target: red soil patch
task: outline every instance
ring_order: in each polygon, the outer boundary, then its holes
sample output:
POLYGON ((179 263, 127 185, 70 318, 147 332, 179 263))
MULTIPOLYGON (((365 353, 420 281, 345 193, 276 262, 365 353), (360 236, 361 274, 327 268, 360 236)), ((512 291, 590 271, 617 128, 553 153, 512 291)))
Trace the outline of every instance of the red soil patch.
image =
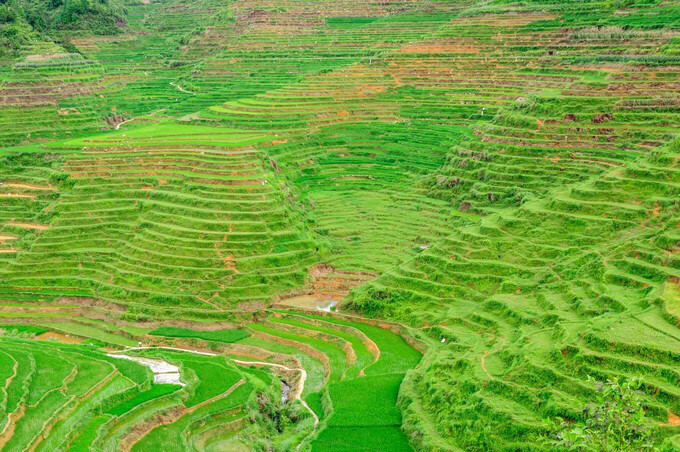
MULTIPOLYGON (((223 255, 219 247, 219 243, 215 242, 214 245, 215 250, 218 256, 222 261, 224 265, 225 269, 234 271, 236 273, 240 273, 236 266, 236 261, 234 257, 230 255, 223 255)), ((232 229, 232 225, 230 225, 230 233, 232 229)), ((226 241, 226 235, 225 238, 226 241)))
POLYGON ((353 288, 363 283, 367 280, 375 277, 375 275, 363 273, 356 273, 339 271, 328 265, 321 264, 314 267, 309 270, 310 275, 314 278, 312 284, 312 293, 317 296, 336 300, 340 300, 353 288))
POLYGON ((64 109, 58 109, 56 113, 62 116, 67 116, 71 114, 79 114, 80 112, 75 108, 68 108, 64 109))
POLYGON ((676 415, 672 413, 669 413, 668 418, 667 426, 680 426, 680 416, 676 415))
POLYGON ((157 412, 151 417, 140 423, 134 425, 122 440, 118 450, 128 451, 131 450, 135 443, 136 443, 158 426, 170 424, 177 420, 187 412, 185 405, 181 405, 157 412))
POLYGON ((12 413, 8 414, 8 421, 5 426, 5 428, 0 434, 0 448, 2 448, 9 440, 13 435, 18 420, 22 418, 26 410, 25 404, 21 403, 16 411, 12 413))
POLYGON ((215 402, 228 396, 241 385, 245 384, 246 380, 242 379, 224 393, 220 394, 189 408, 183 405, 174 407, 158 412, 153 416, 138 424, 134 425, 124 438, 119 450, 127 451, 131 450, 134 445, 153 430, 159 426, 172 424, 185 415, 193 412, 205 406, 215 402))
POLYGON ((41 230, 45 230, 49 227, 46 225, 27 223, 23 223, 11 221, 8 225, 25 228, 28 229, 41 230))
POLYGON ((271 342, 295 348, 307 354, 321 362, 324 369, 324 373, 326 377, 330 376, 330 361, 327 355, 304 343, 288 339, 262 332, 256 331, 253 333, 253 337, 261 339, 268 342, 271 342))
POLYGON ((31 194, 8 193, 0 193, 0 198, 22 198, 35 199, 36 197, 35 195, 31 194))
POLYGON ((50 186, 39 186, 30 184, 18 183, 3 183, 2 186, 4 186, 12 188, 17 188, 34 190, 45 191, 50 191, 54 190, 54 188, 50 186))
POLYGON ((82 339, 69 336, 68 335, 53 331, 49 331, 35 337, 37 340, 56 341, 62 343, 70 344, 74 344, 81 343, 82 339))

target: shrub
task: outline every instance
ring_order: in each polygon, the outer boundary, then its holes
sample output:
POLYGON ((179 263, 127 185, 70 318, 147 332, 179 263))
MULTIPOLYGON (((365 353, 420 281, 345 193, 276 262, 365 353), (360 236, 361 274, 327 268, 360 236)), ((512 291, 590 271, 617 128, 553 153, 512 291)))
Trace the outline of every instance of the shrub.
POLYGON ((571 425, 562 418, 556 428, 555 438, 549 441, 554 447, 576 450, 608 452, 612 451, 651 450, 653 446, 653 434, 645 419, 645 412, 642 402, 642 396, 638 389, 641 383, 637 380, 632 380, 621 383, 618 379, 601 382, 596 382, 591 379, 598 389, 598 395, 596 403, 591 404, 586 407, 583 414, 584 420, 571 425))

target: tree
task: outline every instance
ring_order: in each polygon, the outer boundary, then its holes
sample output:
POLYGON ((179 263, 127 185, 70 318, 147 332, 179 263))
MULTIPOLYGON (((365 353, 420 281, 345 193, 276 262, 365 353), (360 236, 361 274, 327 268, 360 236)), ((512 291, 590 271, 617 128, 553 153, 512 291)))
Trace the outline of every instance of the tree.
POLYGON ((631 380, 621 383, 619 379, 609 380, 604 383, 591 380, 597 386, 597 403, 589 404, 584 410, 582 422, 570 423, 561 418, 555 429, 555 433, 550 440, 552 446, 564 449, 579 451, 596 451, 601 452, 653 450, 653 432, 646 420, 641 394, 639 390, 640 384, 639 380, 631 380))

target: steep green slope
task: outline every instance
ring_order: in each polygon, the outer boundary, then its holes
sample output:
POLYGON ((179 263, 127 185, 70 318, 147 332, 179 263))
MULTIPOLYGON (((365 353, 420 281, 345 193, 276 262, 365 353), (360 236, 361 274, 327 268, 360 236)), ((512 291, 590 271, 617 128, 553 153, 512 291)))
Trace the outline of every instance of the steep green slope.
MULTIPOLYGON (((9 426, 25 395, 30 410, 49 402, 41 417, 67 410, 78 414, 78 423, 61 423, 60 416, 19 423, 0 443, 30 447, 45 427, 56 431, 42 447, 58 447, 66 437, 77 446, 147 450, 176 444, 201 450, 241 448, 336 450, 367 446, 370 450, 549 450, 544 438, 555 418, 584 421, 583 407, 597 397, 588 379, 641 378, 646 415, 657 446, 672 450, 680 444, 678 258, 680 127, 680 4, 676 1, 472 1, 376 2, 164 0, 88 6, 71 18, 79 31, 67 42, 45 36, 63 36, 57 23, 75 3, 56 4, 41 32, 0 68, 0 316, 8 323, 31 323, 39 329, 6 330, 12 355, 0 363, 0 376, 26 379, 53 348, 29 338, 43 327, 96 346, 165 345, 209 353, 204 360, 161 350, 129 353, 179 363, 193 384, 175 393, 142 383, 99 409, 75 403, 97 380, 89 374, 71 380, 67 371, 82 362, 70 349, 56 351, 54 383, 42 376, 24 393, 5 396, 9 426), (382 328, 352 318, 266 309, 289 296, 293 306, 335 306, 342 312, 383 320, 382 328), (99 35, 90 8, 103 8, 104 22, 122 13, 125 24, 118 34, 99 35), (246 372, 212 353, 254 364, 246 372), (212 399, 233 387, 235 398, 212 399), (287 386, 292 398, 278 403, 287 386), (84 427, 77 437, 62 435, 84 427)), ((102 377, 108 368, 99 354, 88 369, 102 377)), ((27 10, 5 22, 11 27, 27 27, 27 10)), ((10 1, 3 10, 19 11, 23 3, 10 1)))
POLYGON ((114 34, 119 32, 123 22, 124 9, 122 0, 9 0, 3 2, 0 7, 0 58, 11 57, 21 53, 27 45, 42 41, 50 42, 54 41, 62 42, 65 35, 70 34, 76 31, 98 34, 114 34))
MULTIPOLYGON (((0 290, 6 298, 18 297, 26 286, 32 297, 63 294, 93 297, 159 307, 199 307, 212 310, 224 308, 227 303, 263 299, 304 283, 306 267, 314 263, 313 246, 301 226, 299 217, 285 198, 282 185, 260 152, 252 149, 252 144, 268 139, 264 136, 227 129, 192 127, 167 124, 138 129, 127 134, 117 133, 82 142, 83 148, 72 147, 76 142, 56 149, 69 178, 68 189, 51 208, 54 218, 28 249, 11 248, 17 251, 15 258, 7 261, 0 290)), ((11 220, 8 228, 17 228, 16 222, 11 220)))

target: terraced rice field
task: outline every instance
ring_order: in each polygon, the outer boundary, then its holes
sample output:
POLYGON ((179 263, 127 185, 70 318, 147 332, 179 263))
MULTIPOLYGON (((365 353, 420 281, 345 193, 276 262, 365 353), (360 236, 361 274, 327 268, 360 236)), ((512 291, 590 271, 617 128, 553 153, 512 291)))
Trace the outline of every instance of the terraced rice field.
POLYGON ((277 447, 288 448, 300 443, 319 450, 346 450, 354 447, 346 442, 346 432, 354 432, 368 444, 378 440, 391 447, 409 449, 408 441, 400 429, 401 415, 396 403, 400 385, 406 373, 418 364, 421 356, 397 332, 341 317, 328 317, 302 311, 277 310, 257 323, 246 323, 241 330, 232 330, 230 341, 225 330, 177 329, 165 332, 162 340, 155 331, 126 333, 140 345, 123 347, 114 342, 86 338, 86 331, 64 335, 48 328, 7 325, 2 339, 2 371, 5 379, 1 444, 7 451, 26 448, 82 450, 98 449, 155 450, 159 448, 218 449, 255 446, 268 437, 277 447), (362 412, 356 412, 354 395, 368 385, 370 394, 362 403, 362 412))
MULTIPOLYGON (((584 408, 599 398, 597 382, 639 380, 644 425, 653 450, 680 450, 680 329, 680 4, 677 0, 487 1, 461 0, 402 2, 291 0, 126 0, 114 35, 79 29, 35 32, 11 59, 0 59, 0 450, 147 451, 170 450, 227 451, 557 450, 554 425, 562 418, 572 427, 592 419, 584 408)), ((8 37, 9 6, 0 4, 0 39, 8 37)), ((572 450, 640 450, 626 443, 610 449, 573 446, 572 450)))

